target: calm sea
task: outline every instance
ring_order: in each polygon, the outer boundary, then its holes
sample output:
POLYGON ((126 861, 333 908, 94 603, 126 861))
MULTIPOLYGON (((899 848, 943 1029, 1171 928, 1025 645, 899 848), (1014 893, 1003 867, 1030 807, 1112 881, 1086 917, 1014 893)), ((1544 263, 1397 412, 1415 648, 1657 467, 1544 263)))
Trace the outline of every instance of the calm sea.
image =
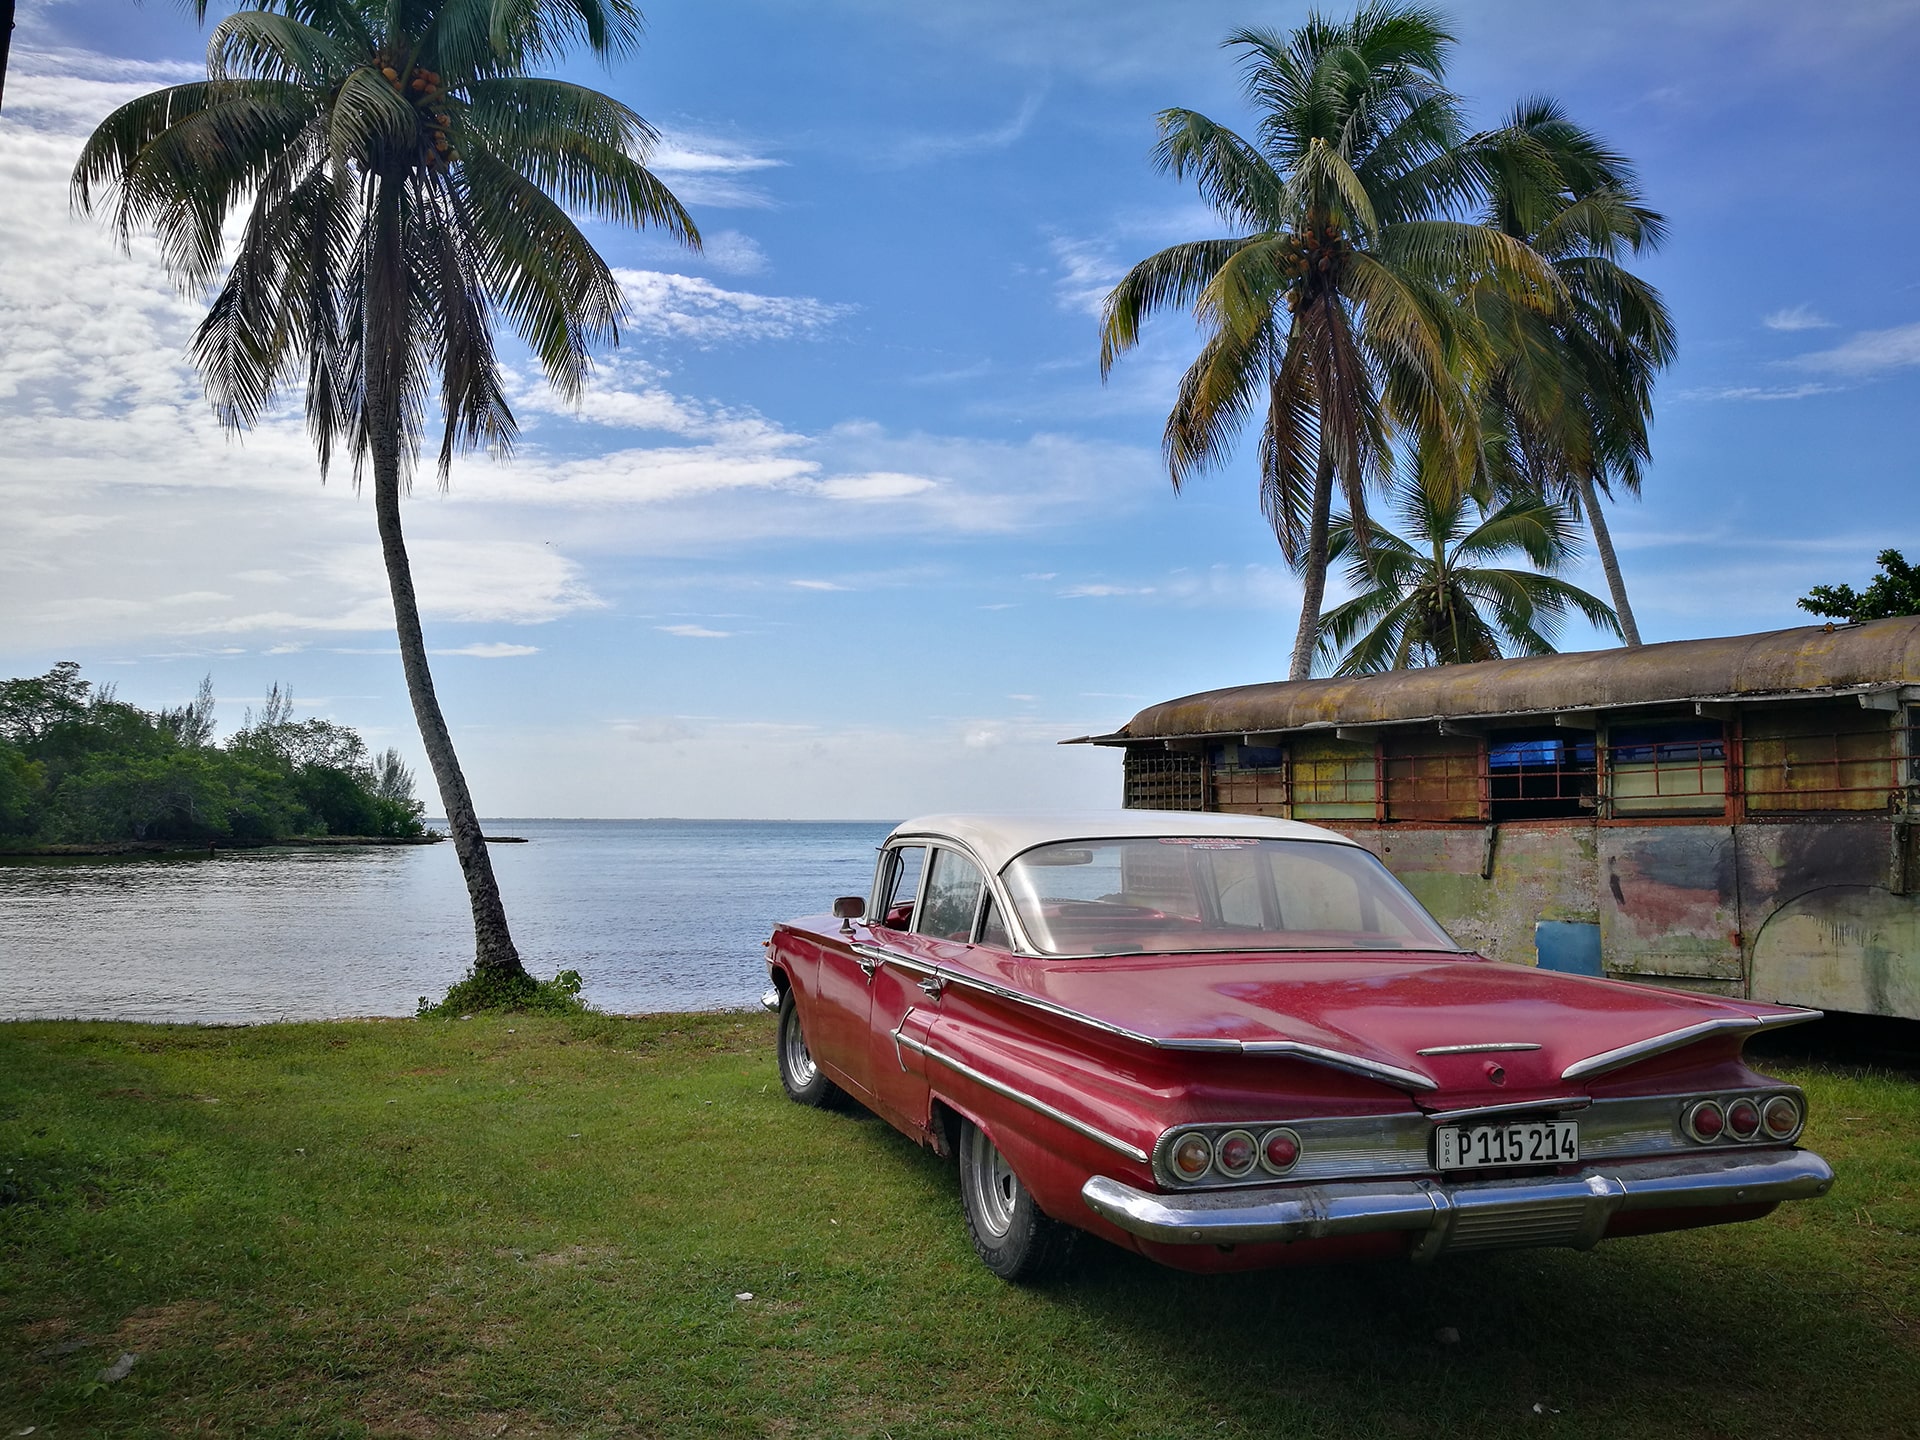
MULTIPOLYGON (((0 1019, 68 1017, 220 1022, 411 1014, 422 994, 437 998, 472 962, 471 920, 451 845, 373 849, 231 852, 208 858, 0 861, 0 1019)), ((489 820, 489 833, 524 836, 530 843, 490 847, 517 944, 535 974, 571 968, 583 973, 587 1000, 615 1012, 728 1008, 754 1004, 765 985, 762 943, 775 920, 825 911, 835 895, 866 893, 886 823, 489 820)))

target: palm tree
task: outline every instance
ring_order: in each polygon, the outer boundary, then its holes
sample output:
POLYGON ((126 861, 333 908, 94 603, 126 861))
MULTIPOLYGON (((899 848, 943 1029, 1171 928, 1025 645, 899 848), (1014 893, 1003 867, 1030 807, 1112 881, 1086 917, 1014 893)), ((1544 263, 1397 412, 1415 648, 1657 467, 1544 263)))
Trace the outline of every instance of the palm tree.
POLYGON ((1320 652, 1325 659, 1340 657, 1334 673, 1344 675, 1553 652, 1556 627, 1569 611, 1578 611, 1594 624, 1618 633, 1617 621, 1605 602, 1553 575, 1577 553, 1577 524, 1567 509, 1533 495, 1481 501, 1444 482, 1437 484, 1406 476, 1393 482, 1393 497, 1406 523, 1408 539, 1376 527, 1363 539, 1350 517, 1341 516, 1331 530, 1330 556, 1347 562, 1347 578, 1358 594, 1322 618, 1320 652), (1502 568, 1492 564, 1518 550, 1533 569, 1502 568))
POLYGON ((563 395, 580 393, 595 345, 617 341, 622 292, 569 213, 664 228, 697 246, 697 230, 684 208, 643 163, 655 134, 628 106, 590 89, 525 73, 579 40, 604 57, 636 41, 641 17, 627 0, 269 0, 267 8, 230 15, 212 33, 206 81, 165 88, 118 108, 91 135, 72 176, 76 207, 104 210, 123 245, 151 226, 171 275, 190 294, 219 285, 191 349, 222 422, 241 429, 257 421, 284 384, 304 384, 306 417, 324 473, 338 445, 373 473, 374 505, 408 690, 469 892, 476 933, 475 979, 515 992, 530 983, 511 937, 475 810, 434 691, 401 523, 400 499, 411 477, 430 400, 440 409, 439 481, 444 486, 455 451, 479 446, 508 451, 516 432, 494 346, 493 318, 503 314, 563 395), (244 213, 231 263, 226 262, 223 226, 244 213))
POLYGON ((1287 558, 1303 572, 1305 596, 1291 663, 1292 679, 1310 673, 1324 589, 1332 489, 1337 477, 1354 524, 1365 532, 1365 488, 1386 474, 1392 434, 1407 425, 1469 451, 1474 421, 1454 372, 1479 343, 1454 299, 1474 277, 1520 301, 1547 304, 1556 281, 1524 243, 1496 227, 1453 218, 1480 199, 1480 175, 1467 151, 1456 99, 1443 85, 1444 59, 1452 38, 1433 11, 1374 0, 1344 23, 1315 16, 1289 34, 1241 29, 1224 43, 1243 52, 1243 86, 1260 119, 1252 141, 1189 109, 1161 111, 1155 161, 1178 179, 1192 174, 1202 195, 1237 235, 1171 246, 1134 266, 1105 301, 1101 359, 1103 375, 1139 338, 1142 322, 1156 310, 1191 307, 1206 336, 1166 422, 1162 449, 1176 491, 1194 471, 1224 462, 1243 423, 1263 404, 1267 412, 1259 450, 1261 501, 1287 558))
POLYGON ((1665 235, 1665 217, 1647 207, 1631 165, 1548 100, 1533 99, 1517 106, 1506 128, 1473 141, 1489 178, 1486 220, 1547 259, 1560 283, 1561 304, 1547 310, 1516 304, 1497 286, 1476 285, 1470 299, 1497 356, 1480 385, 1487 479, 1503 494, 1537 493, 1572 508, 1591 529, 1626 644, 1641 643, 1602 506, 1616 484, 1637 495, 1646 459, 1653 380, 1675 355, 1675 328, 1659 292, 1624 268, 1625 255, 1655 249, 1665 235))

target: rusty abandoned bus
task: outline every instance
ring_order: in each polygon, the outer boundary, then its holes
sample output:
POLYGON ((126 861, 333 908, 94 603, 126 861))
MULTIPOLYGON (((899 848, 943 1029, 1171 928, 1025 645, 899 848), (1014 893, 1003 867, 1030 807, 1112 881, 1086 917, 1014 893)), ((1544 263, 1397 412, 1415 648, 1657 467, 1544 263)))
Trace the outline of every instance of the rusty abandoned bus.
POLYGON ((1216 690, 1151 706, 1114 733, 1071 742, 1123 747, 1126 806, 1283 816, 1328 825, 1372 849, 1461 941, 1495 958, 1844 1012, 1920 1018, 1920 863, 1913 830, 1920 807, 1920 616, 1602 651, 1216 690))

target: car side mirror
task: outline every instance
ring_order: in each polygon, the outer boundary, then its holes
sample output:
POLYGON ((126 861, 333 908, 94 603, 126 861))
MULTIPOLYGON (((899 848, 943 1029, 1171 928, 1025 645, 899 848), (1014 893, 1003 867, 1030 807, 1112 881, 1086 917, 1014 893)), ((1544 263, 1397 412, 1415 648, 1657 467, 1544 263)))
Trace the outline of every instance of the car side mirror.
POLYGON ((852 935, 852 921, 863 917, 865 912, 865 898, 860 896, 845 896, 834 899, 832 910, 833 916, 843 921, 840 932, 844 935, 852 935))

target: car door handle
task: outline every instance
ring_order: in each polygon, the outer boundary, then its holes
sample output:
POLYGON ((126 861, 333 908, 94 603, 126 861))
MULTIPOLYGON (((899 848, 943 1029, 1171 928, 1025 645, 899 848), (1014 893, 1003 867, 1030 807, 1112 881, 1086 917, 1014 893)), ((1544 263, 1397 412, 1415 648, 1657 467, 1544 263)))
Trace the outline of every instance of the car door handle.
POLYGON ((858 964, 869 983, 880 966, 891 958, 887 952, 879 948, 855 943, 851 948, 858 964))

